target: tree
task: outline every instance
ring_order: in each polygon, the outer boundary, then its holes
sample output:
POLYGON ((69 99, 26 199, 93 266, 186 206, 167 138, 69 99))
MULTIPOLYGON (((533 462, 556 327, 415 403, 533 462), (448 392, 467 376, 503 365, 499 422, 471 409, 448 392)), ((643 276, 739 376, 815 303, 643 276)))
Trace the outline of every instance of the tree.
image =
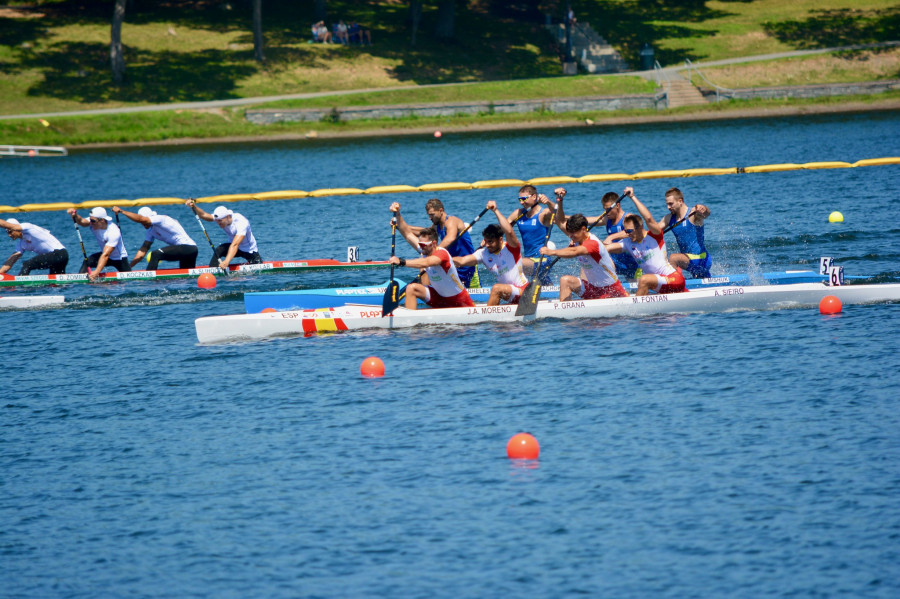
POLYGON ((445 40, 451 39, 455 37, 455 8, 456 0, 438 0, 438 21, 435 30, 435 34, 437 38, 445 40))
POLYGON ((315 22, 327 20, 327 0, 315 0, 314 11, 314 18, 315 22))
POLYGON ((408 21, 411 29, 411 46, 415 46, 417 34, 421 20, 422 12, 422 2, 419 0, 411 0, 410 3, 409 17, 408 21))
POLYGON ((254 50, 254 57, 259 62, 264 62, 265 59, 263 50, 264 44, 262 25, 262 15, 261 6, 262 0, 253 0, 252 10, 253 14, 253 28, 254 50))
POLYGON ((113 80, 116 85, 120 85, 124 82, 125 74, 125 63, 121 38, 121 30, 125 15, 126 4, 126 0, 115 0, 114 12, 111 27, 111 34, 110 53, 112 74, 113 80))

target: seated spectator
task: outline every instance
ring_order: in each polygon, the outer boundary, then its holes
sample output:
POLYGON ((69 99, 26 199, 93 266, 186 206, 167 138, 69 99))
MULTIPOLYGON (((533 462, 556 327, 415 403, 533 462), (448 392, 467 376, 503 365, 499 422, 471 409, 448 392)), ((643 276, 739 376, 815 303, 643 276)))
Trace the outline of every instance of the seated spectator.
POLYGON ((337 42, 346 45, 350 44, 349 43, 348 26, 341 20, 336 24, 334 26, 334 32, 333 39, 337 42))
POLYGON ((365 46, 366 43, 371 46, 372 45, 371 30, 364 28, 356 22, 352 22, 348 30, 348 38, 351 43, 355 42, 365 46))
POLYGON ((323 21, 320 21, 312 26, 313 34, 313 39, 315 42, 326 43, 330 43, 332 40, 332 35, 323 21))

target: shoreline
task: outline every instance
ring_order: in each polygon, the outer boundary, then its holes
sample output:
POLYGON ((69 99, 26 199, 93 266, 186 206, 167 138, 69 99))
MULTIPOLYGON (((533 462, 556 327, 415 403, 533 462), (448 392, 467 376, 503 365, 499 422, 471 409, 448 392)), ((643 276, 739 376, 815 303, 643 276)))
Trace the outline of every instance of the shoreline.
MULTIPOLYGON (((704 111, 654 115, 600 117, 592 119, 546 121, 479 124, 441 128, 442 134, 460 134, 503 131, 589 127, 609 127, 650 124, 800 116, 900 110, 900 99, 888 99, 883 101, 865 102, 857 101, 835 104, 726 109, 720 112, 708 112, 704 111)), ((258 143, 263 142, 332 140, 433 135, 436 130, 434 126, 422 127, 390 127, 351 131, 310 131, 303 133, 286 133, 270 135, 232 136, 207 138, 182 138, 142 142, 96 143, 68 146, 68 150, 83 150, 164 146, 178 146, 238 143, 258 143)))

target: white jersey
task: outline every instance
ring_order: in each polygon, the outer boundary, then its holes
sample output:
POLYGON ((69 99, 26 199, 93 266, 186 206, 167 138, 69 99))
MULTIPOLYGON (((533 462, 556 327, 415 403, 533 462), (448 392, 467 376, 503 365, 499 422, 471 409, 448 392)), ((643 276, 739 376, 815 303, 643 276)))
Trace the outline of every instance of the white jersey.
POLYGON ((47 230, 41 227, 28 223, 19 223, 22 230, 22 237, 16 243, 16 253, 23 253, 26 251, 32 251, 39 255, 46 254, 58 250, 65 249, 63 245, 47 230))
POLYGON ((676 269, 668 262, 664 238, 662 234, 658 236, 648 232, 642 242, 635 244, 627 237, 622 240, 623 246, 634 258, 645 274, 654 274, 664 276, 674 273, 676 269))
POLYGON ((618 280, 615 270, 615 264, 602 242, 598 237, 591 233, 588 239, 580 245, 588 250, 589 254, 577 256, 577 260, 581 267, 581 278, 596 287, 605 287, 615 284, 618 280))
POLYGON ((117 260, 127 258, 128 255, 124 245, 119 227, 111 222, 107 222, 107 229, 91 229, 98 243, 101 247, 101 251, 106 247, 112 247, 114 248, 110 254, 108 259, 117 260))
POLYGON ((166 215, 156 215, 148 217, 151 222, 151 227, 146 231, 145 242, 152 242, 157 239, 168 245, 183 245, 196 246, 196 244, 185 231, 179 222, 173 218, 166 215))
POLYGON ((237 235, 242 235, 243 239, 239 245, 239 250, 249 253, 259 252, 255 238, 252 233, 249 221, 241 214, 234 212, 232 215, 232 223, 223 229, 232 242, 237 235))
POLYGON ((448 251, 444 248, 439 247, 431 254, 440 258, 441 262, 439 265, 427 267, 425 270, 429 278, 429 287, 443 297, 453 297, 465 291, 465 287, 460 280, 456 268, 448 251))
POLYGON ((505 242, 500 251, 496 254, 491 253, 486 247, 479 248, 474 254, 479 261, 491 272, 496 276, 498 283, 521 287, 527 286, 528 280, 523 271, 523 266, 521 258, 521 247, 511 248, 505 242))

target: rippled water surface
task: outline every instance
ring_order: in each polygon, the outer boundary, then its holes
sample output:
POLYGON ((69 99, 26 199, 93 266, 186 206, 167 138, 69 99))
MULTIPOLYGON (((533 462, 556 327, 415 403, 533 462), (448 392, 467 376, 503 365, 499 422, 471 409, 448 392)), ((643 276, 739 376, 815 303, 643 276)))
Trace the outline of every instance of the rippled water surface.
MULTIPOLYGON (((481 597, 500 596, 717 597, 896 597, 900 592, 900 362, 900 305, 850 306, 834 318, 803 310, 367 332, 205 347, 197 344, 192 321, 201 316, 243 312, 243 292, 383 283, 387 270, 230 278, 208 293, 185 281, 2 290, 2 295, 64 293, 68 302, 63 309, 0 312, 0 341, 6 352, 0 412, 0 597, 481 597), (510 435, 532 431, 543 448, 537 462, 509 461, 504 450, 510 435), (359 365, 370 354, 383 358, 388 370, 382 379, 360 378, 359 365)), ((0 161, 5 204, 388 185, 835 160, 899 155, 900 116, 893 112, 844 116, 490 134, 368 141, 265 144, 74 153, 65 159, 0 161)), ((820 255, 832 255, 848 274, 900 282, 900 168, 878 167, 569 185, 568 210, 597 214, 601 193, 631 184, 656 215, 664 214, 664 191, 674 185, 712 210, 706 233, 717 273, 815 268, 820 255), (832 210, 844 213, 844 224, 827 224, 832 210)), ((410 221, 423 222, 426 193, 230 203, 251 219, 265 259, 344 257, 347 245, 358 245, 363 259, 389 255, 388 204, 400 200, 410 221)), ((470 220, 490 198, 513 210, 515 188, 440 193, 450 212, 470 220)), ((80 253, 69 218, 56 211, 16 216, 52 229, 76 257, 80 253)), ((186 208, 158 208, 180 219, 208 257, 205 242, 186 208)), ((128 222, 122 232, 133 253, 144 230, 128 222)))

